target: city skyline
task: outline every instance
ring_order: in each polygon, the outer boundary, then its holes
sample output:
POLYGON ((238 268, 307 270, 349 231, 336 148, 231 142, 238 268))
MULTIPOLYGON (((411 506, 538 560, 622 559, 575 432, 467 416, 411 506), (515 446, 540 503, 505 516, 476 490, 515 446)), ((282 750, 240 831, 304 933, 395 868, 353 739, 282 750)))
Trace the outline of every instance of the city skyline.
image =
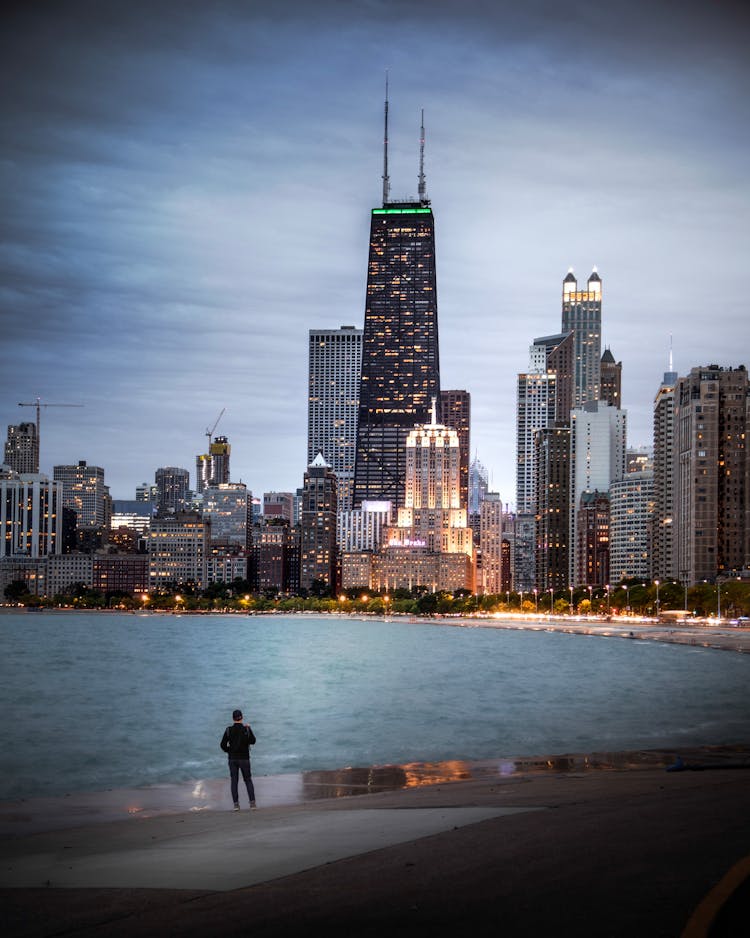
POLYGON ((442 385, 467 389, 472 399, 472 449, 491 473, 490 487, 511 503, 515 492, 515 388, 533 338, 557 329, 561 281, 571 265, 581 284, 596 264, 603 277, 602 342, 622 364, 622 406, 628 411, 629 445, 651 444, 652 410, 674 333, 674 370, 685 376, 694 365, 747 365, 750 332, 744 294, 750 195, 744 167, 748 140, 747 16, 738 6, 662 5, 580 3, 562 12, 551 2, 514 6, 435 3, 426 23, 419 4, 316 5, 314 13, 293 3, 264 16, 235 3, 161 5, 149 31, 143 30, 144 4, 103 10, 75 1, 60 9, 18 6, 7 22, 1 68, 10 94, 1 105, 4 248, 0 254, 4 338, 0 406, 2 426, 34 420, 20 400, 84 404, 82 408, 42 411, 41 471, 80 460, 102 467, 114 498, 127 498, 162 465, 193 469, 206 429, 226 407, 220 430, 232 444, 232 478, 260 492, 298 488, 306 466, 308 330, 363 326, 369 213, 381 193, 383 79, 387 67, 391 81, 391 197, 416 196, 420 111, 425 107, 427 184, 435 211, 442 385))

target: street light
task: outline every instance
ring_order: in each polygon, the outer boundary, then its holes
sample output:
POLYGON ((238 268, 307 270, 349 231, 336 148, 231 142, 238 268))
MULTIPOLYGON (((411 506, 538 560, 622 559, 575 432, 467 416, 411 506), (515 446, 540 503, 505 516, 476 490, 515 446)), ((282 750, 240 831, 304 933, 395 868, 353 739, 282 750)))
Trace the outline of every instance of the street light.
POLYGON ((659 593, 660 581, 658 579, 654 581, 656 588, 656 615, 658 619, 660 612, 660 602, 659 593))
POLYGON ((717 618, 720 622, 721 618, 721 613, 720 590, 721 584, 717 577, 717 618))
POLYGON ((593 585, 588 585, 589 599, 590 606, 589 607, 589 616, 593 611, 593 585))
POLYGON ((550 601, 550 615, 552 615, 554 610, 554 587, 551 587, 549 590, 551 598, 550 601))
POLYGON ((573 586, 569 585, 570 598, 569 607, 569 612, 572 617, 573 613, 573 586))
POLYGON ((538 615, 538 588, 535 587, 533 591, 534 592, 535 600, 535 614, 538 615))
POLYGON ((610 615, 611 610, 610 603, 610 584, 606 584, 607 600, 607 615, 610 615))
POLYGON ((688 610, 688 575, 687 571, 683 571, 682 576, 681 574, 684 585, 684 610, 686 614, 688 610))

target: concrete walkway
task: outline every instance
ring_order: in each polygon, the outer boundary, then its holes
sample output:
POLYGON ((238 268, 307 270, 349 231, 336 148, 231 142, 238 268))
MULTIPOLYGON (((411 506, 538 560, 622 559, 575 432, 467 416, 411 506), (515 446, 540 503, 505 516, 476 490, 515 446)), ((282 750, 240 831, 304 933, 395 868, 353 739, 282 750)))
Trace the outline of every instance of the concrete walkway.
POLYGON ((530 806, 519 808, 488 807, 356 808, 334 811, 318 808, 290 811, 244 811, 168 817, 47 833, 5 844, 1 850, 0 887, 53 887, 186 889, 228 891, 283 877, 324 864, 495 818, 536 809, 530 806))

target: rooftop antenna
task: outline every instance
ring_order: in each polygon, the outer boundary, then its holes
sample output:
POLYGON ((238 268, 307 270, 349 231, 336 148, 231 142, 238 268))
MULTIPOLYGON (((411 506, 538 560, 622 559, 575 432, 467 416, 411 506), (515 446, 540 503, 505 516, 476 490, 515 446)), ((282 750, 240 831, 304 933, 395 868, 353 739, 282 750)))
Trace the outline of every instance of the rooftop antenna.
POLYGON ((388 95, 389 90, 388 79, 388 72, 386 69, 385 103, 384 106, 384 157, 383 182, 383 206, 385 207, 389 201, 390 185, 388 170, 388 110, 389 106, 388 95))
POLYGON ((424 109, 421 109, 420 149, 419 176, 418 183, 418 194, 420 203, 424 204, 428 201, 426 191, 426 184, 424 172, 424 153, 425 139, 424 116, 424 109))
POLYGON ((668 370, 670 373, 673 372, 673 354, 672 343, 673 337, 670 333, 669 356, 669 365, 668 370))

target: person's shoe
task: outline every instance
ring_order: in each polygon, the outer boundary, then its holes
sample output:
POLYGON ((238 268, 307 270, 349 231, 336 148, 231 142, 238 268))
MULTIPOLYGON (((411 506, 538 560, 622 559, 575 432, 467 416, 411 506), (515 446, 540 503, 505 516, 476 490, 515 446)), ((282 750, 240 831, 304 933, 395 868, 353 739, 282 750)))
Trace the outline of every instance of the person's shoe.
POLYGON ((256 802, 251 800, 250 805, 251 810, 255 810, 257 809, 256 802))
POLYGON ((239 803, 235 803, 233 806, 233 810, 235 811, 239 811, 240 810, 240 806, 239 803))

